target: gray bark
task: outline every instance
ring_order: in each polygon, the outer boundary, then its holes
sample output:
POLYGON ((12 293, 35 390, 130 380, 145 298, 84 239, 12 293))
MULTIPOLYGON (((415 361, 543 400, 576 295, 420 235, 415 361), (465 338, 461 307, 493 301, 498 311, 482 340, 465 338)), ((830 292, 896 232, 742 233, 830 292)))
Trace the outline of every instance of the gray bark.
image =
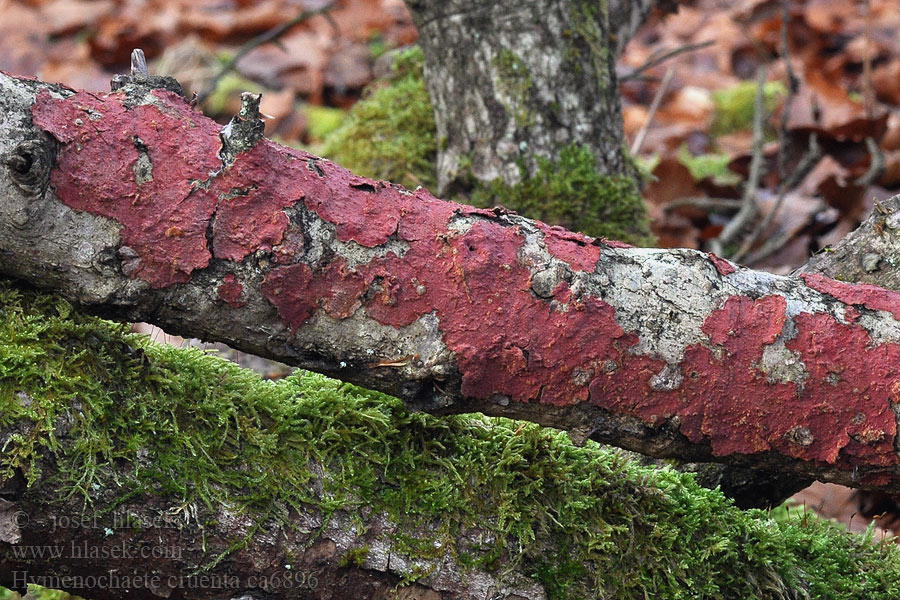
MULTIPOLYGON (((610 51, 610 30, 605 3, 579 0, 529 0, 517 3, 465 1, 411 0, 407 3, 419 32, 419 40, 426 57, 425 79, 435 112, 439 142, 437 195, 452 193, 456 185, 467 186, 460 178, 474 177, 482 183, 499 179, 514 185, 525 175, 533 174, 537 166, 536 157, 555 159, 563 146, 580 143, 596 157, 599 171, 614 175, 635 175, 623 152, 623 135, 615 70, 615 52, 610 51)), ((650 3, 642 2, 632 11, 618 11, 622 31, 628 31, 650 3)))

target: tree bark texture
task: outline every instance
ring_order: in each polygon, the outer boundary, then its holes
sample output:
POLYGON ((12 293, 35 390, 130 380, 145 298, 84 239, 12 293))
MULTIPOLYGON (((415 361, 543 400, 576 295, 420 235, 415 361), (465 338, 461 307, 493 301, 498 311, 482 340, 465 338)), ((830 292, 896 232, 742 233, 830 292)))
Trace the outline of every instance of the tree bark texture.
MULTIPOLYGON (((419 40, 426 57, 425 79, 435 113, 439 145, 437 194, 451 193, 458 179, 473 176, 482 183, 500 179, 511 186, 537 170, 537 157, 556 159, 562 147, 579 144, 596 156, 599 171, 612 175, 635 175, 624 155, 620 103, 614 68, 616 55, 609 47, 609 26, 606 3, 576 0, 529 0, 523 3, 479 2, 472 0, 409 0, 407 4, 419 33, 419 40)), ((627 32, 633 11, 636 17, 641 6, 619 13, 623 30, 627 32)))
POLYGON ((850 285, 812 273, 786 278, 746 269, 700 251, 632 248, 555 228, 498 210, 484 210, 437 200, 428 194, 358 177, 328 161, 256 138, 252 110, 223 128, 193 111, 182 98, 166 91, 131 85, 111 95, 76 92, 4 75, 0 80, 0 155, 5 166, 0 183, 0 271, 63 293, 94 312, 116 318, 153 322, 173 333, 223 341, 235 347, 393 394, 413 409, 441 413, 476 411, 531 420, 657 457, 708 460, 776 469, 859 487, 900 490, 896 400, 900 384, 900 294, 870 285, 850 285))

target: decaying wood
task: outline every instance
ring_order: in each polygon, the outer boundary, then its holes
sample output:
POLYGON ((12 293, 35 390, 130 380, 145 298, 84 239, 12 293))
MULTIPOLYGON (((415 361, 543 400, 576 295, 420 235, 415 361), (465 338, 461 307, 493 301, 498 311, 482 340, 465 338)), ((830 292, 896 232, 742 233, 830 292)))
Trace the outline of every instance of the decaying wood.
MULTIPOLYGON (((413 409, 441 413, 476 411, 527 419, 654 456, 716 461, 775 469, 860 487, 900 490, 895 399, 900 388, 900 294, 869 285, 851 285, 811 273, 786 278, 749 270, 700 251, 632 248, 555 228, 498 209, 484 210, 437 200, 421 189, 413 191, 355 176, 329 161, 259 138, 251 97, 241 115, 224 128, 196 113, 175 93, 132 84, 111 95, 73 91, 4 75, 1 79, 0 154, 6 167, 0 175, 0 271, 61 292, 92 311, 110 317, 153 322, 174 333, 224 341, 238 348, 397 395, 413 409)), ((889 239, 897 227, 887 207, 879 234, 889 239)))

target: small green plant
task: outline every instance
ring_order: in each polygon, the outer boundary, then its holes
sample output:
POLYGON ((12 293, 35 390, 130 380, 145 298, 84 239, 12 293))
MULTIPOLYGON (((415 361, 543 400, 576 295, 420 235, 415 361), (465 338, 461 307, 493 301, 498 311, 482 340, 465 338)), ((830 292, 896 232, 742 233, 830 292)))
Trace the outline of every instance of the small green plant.
POLYGON ((302 111, 306 118, 306 129, 310 142, 314 144, 323 142, 326 138, 340 127, 346 118, 347 112, 341 109, 332 107, 315 105, 307 105, 303 107, 302 111))
POLYGON ((344 566, 361 567, 369 553, 369 548, 365 545, 360 547, 355 547, 350 549, 344 554, 340 560, 340 566, 344 566))
POLYGON ((679 162, 687 168, 694 179, 699 181, 708 178, 718 185, 726 186, 739 184, 741 179, 738 174, 728 169, 731 159, 726 153, 707 153, 694 156, 690 154, 685 144, 679 149, 678 158, 679 162))
MULTIPOLYGON (((713 91, 712 96, 715 107, 713 122, 710 130, 715 137, 736 131, 750 129, 752 123, 756 85, 755 81, 744 81, 730 88, 713 91)), ((773 111, 786 93, 786 89, 783 83, 778 81, 772 81, 764 84, 763 90, 764 106, 767 113, 773 111)))

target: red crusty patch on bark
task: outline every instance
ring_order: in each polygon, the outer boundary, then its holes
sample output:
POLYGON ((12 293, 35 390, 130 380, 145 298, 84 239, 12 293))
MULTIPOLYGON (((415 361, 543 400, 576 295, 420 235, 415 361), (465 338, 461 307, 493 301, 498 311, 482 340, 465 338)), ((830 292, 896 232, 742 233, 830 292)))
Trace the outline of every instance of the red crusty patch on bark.
POLYGON ((708 252, 707 257, 714 266, 720 275, 724 276, 735 272, 736 270, 734 266, 728 261, 712 253, 708 252))
POLYGON ((900 362, 900 345, 893 343, 875 344, 864 328, 853 324, 842 324, 827 314, 798 314, 794 319, 798 332, 796 337, 787 343, 788 348, 798 353, 809 375, 804 384, 803 397, 806 401, 804 425, 810 428, 820 448, 811 458, 835 463, 839 452, 843 455, 842 463, 873 466, 897 464, 898 460, 893 450, 896 433, 896 422, 891 406, 900 396, 900 380, 896 367, 900 362))
POLYGON ((723 307, 709 315, 702 328, 714 349, 700 345, 687 347, 680 366, 681 384, 675 389, 652 389, 650 380, 666 366, 663 361, 642 356, 624 357, 621 367, 596 379, 591 386, 591 401, 615 411, 630 413, 651 424, 677 415, 681 422, 681 432, 696 444, 707 438, 718 455, 759 452, 770 448, 765 434, 770 420, 777 424, 783 417, 783 409, 771 414, 766 402, 777 396, 781 400, 789 390, 786 384, 767 385, 764 374, 755 367, 765 345, 771 343, 780 332, 784 322, 784 298, 771 296, 756 301, 742 296, 736 296, 728 299, 723 307), (766 389, 767 397, 759 402, 748 402, 748 398, 756 398, 760 389, 766 389), (706 402, 709 397, 722 398, 714 406, 706 402))
POLYGON ((288 324, 295 330, 312 315, 317 305, 317 299, 309 293, 308 287, 313 277, 312 269, 305 264, 300 263, 291 265, 276 267, 269 271, 260 287, 260 291, 265 298, 274 305, 283 321, 288 324))
POLYGON ((390 236, 396 232, 401 216, 401 192, 396 186, 359 177, 329 161, 320 161, 317 165, 323 172, 328 182, 329 191, 328 195, 309 195, 306 199, 306 205, 323 219, 336 225, 336 237, 342 241, 354 241, 365 247, 375 247, 387 241, 390 236))
POLYGON ((900 321, 900 293, 888 290, 869 284, 852 284, 833 280, 818 274, 801 274, 800 276, 810 288, 829 295, 846 304, 855 305, 861 305, 873 310, 883 310, 891 313, 896 320, 900 321))
POLYGON ((122 104, 123 94, 92 94, 80 92, 65 100, 54 99, 45 91, 41 91, 32 109, 35 123, 62 142, 58 167, 50 177, 62 202, 70 207, 111 218, 121 225, 122 244, 136 251, 141 261, 129 274, 158 288, 189 280, 193 270, 206 267, 211 257, 237 261, 258 250, 269 250, 281 243, 289 220, 282 209, 291 206, 304 197, 308 186, 317 186, 319 177, 304 168, 311 155, 304 152, 286 149, 264 139, 223 170, 218 154, 220 125, 194 112, 182 98, 162 90, 153 90, 164 106, 140 105, 127 110, 122 104), (135 170, 140 154, 138 147, 146 149, 151 179, 139 183, 135 170), (206 232, 212 220, 212 249, 207 246, 206 232))
POLYGON ((536 224, 544 234, 544 242, 550 254, 568 263, 573 270, 593 272, 600 254, 600 248, 594 244, 595 239, 579 233, 571 232, 559 226, 549 226, 541 222, 536 222, 536 224))
POLYGON ((340 319, 350 316, 360 305, 362 296, 368 286, 361 273, 347 269, 344 259, 336 259, 321 270, 315 272, 303 263, 273 268, 266 276, 260 287, 262 295, 275 306, 283 320, 295 330, 304 322, 311 317, 316 308, 322 307, 329 316, 340 319))
POLYGON ((749 454, 773 449, 790 456, 837 465, 886 465, 898 462, 892 448, 896 430, 890 400, 900 391, 900 380, 890 366, 900 360, 897 344, 872 345, 865 330, 855 325, 843 325, 827 314, 800 314, 793 320, 798 334, 785 345, 798 354, 808 374, 801 387, 791 382, 770 382, 758 364, 765 346, 775 341, 785 322, 785 300, 779 296, 768 296, 755 300, 737 295, 728 299, 723 307, 709 315, 702 328, 712 346, 696 345, 688 347, 679 367, 683 381, 676 390, 655 390, 650 387, 651 378, 665 366, 663 362, 642 356, 628 356, 617 369, 596 379, 591 386, 591 401, 610 410, 635 415, 651 425, 677 415, 680 421, 680 431, 694 443, 709 442, 715 455, 749 454), (864 382, 852 389, 849 382, 864 382))
POLYGON ((137 106, 129 110, 122 105, 123 95, 79 92, 65 100, 55 99, 45 90, 41 90, 32 108, 35 123, 62 142, 57 167, 50 176, 61 202, 73 208, 112 218, 121 225, 122 244, 131 247, 141 259, 131 276, 144 280, 157 288, 189 280, 191 271, 207 266, 210 257, 205 236, 208 221, 215 208, 214 200, 193 195, 192 180, 206 180, 221 163, 216 156, 218 125, 194 112, 183 100, 168 92, 154 91, 167 104, 164 112, 155 106, 137 106), (138 184, 135 172, 140 153, 135 144, 145 147, 152 169, 151 179, 138 184))
POLYGON ((447 347, 455 352, 462 377, 462 393, 481 399, 503 394, 519 402, 536 401, 558 406, 586 400, 588 383, 603 362, 618 355, 625 332, 613 321, 613 308, 595 298, 573 299, 565 283, 558 287, 551 302, 536 298, 529 292, 531 274, 516 258, 523 240, 517 228, 503 226, 493 221, 479 220, 467 232, 457 235, 431 235, 428 242, 414 246, 401 259, 392 256, 371 269, 381 280, 380 289, 365 306, 368 314, 382 323, 401 327, 432 310, 437 314, 447 347))
MULTIPOLYGON (((587 399, 588 384, 605 362, 619 355, 622 347, 635 343, 614 321, 612 308, 596 298, 573 298, 565 283, 558 287, 551 302, 530 294, 530 271, 517 260, 523 239, 518 229, 492 220, 496 214, 441 201, 420 190, 413 194, 399 194, 394 200, 402 217, 396 228, 397 239, 411 243, 402 258, 391 252, 352 271, 289 266, 275 267, 266 278, 263 294, 278 307, 280 314, 295 328, 308 318, 316 306, 327 307, 332 294, 341 293, 343 310, 331 312, 332 316, 347 316, 364 297, 366 314, 383 324, 401 328, 432 311, 438 317, 445 344, 456 353, 464 394, 481 399, 501 394, 520 402, 535 401, 559 405, 576 403, 587 399), (455 214, 484 216, 465 231, 455 231, 448 227, 455 214)), ((314 205, 319 214, 335 219, 337 199, 325 195, 314 205)), ((592 264, 595 247, 571 248, 574 265, 592 264)), ((390 227, 381 228, 382 242, 388 238, 390 227)))
POLYGON ((223 283, 218 286, 217 291, 220 298, 233 308, 239 308, 247 304, 239 300, 243 290, 243 286, 232 273, 225 275, 223 283))
POLYGON ((217 207, 213 224, 213 255, 217 258, 239 261, 249 254, 258 250, 268 251, 281 242, 283 234, 288 224, 288 216, 281 210, 297 203, 304 195, 303 178, 296 175, 304 171, 296 166, 306 157, 302 154, 289 152, 264 138, 247 152, 237 155, 233 163, 211 181, 208 190, 199 190, 199 194, 209 194, 215 198, 217 207))
POLYGON ((605 238, 600 238, 601 242, 608 247, 613 248, 633 248, 633 245, 618 241, 614 240, 610 240, 605 238))
POLYGON ((423 306, 414 299, 411 304, 420 316, 429 304, 438 316, 446 345, 455 352, 462 377, 462 394, 481 399, 501 394, 519 402, 536 401, 562 406, 587 399, 587 384, 600 364, 618 353, 616 343, 625 334, 613 320, 613 308, 594 298, 572 299, 566 284, 556 288, 553 303, 536 298, 529 292, 531 274, 516 258, 523 240, 517 229, 488 221, 476 221, 466 233, 442 241, 432 254, 439 258, 428 263, 410 261, 392 266, 397 285, 367 306, 370 315, 383 322, 393 322, 400 314, 405 322, 411 315, 406 312, 407 282, 414 277, 425 287, 429 301, 423 306), (441 289, 448 283, 455 284, 456 289, 441 289))

